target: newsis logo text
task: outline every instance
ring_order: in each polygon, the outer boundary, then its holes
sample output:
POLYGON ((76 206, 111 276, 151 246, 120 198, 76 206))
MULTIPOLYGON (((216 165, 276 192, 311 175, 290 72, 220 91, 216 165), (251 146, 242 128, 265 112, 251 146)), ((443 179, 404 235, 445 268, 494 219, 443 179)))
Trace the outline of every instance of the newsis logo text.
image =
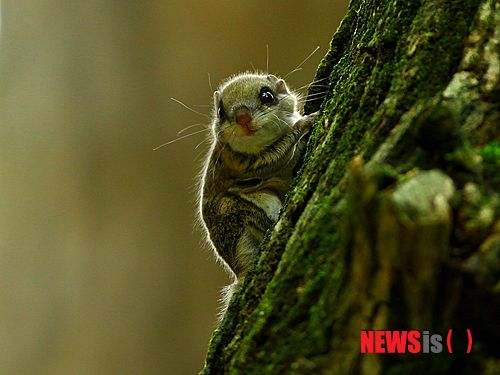
MULTIPOLYGON (((449 329, 446 337, 446 341, 443 340, 443 336, 439 334, 427 331, 409 330, 363 330, 360 334, 360 350, 362 354, 370 353, 385 354, 400 354, 409 353, 413 354, 428 353, 441 353, 445 345, 448 353, 453 353, 452 342, 453 329, 449 329)), ((472 346, 472 336, 471 331, 467 329, 468 344, 467 347, 467 353, 470 353, 472 346)))

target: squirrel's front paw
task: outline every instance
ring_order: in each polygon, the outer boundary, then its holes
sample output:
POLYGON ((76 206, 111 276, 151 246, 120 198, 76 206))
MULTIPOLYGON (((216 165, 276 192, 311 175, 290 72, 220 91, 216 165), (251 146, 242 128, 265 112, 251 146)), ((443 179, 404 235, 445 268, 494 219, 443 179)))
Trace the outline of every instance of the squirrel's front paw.
POLYGON ((305 116, 303 116, 300 120, 299 119, 295 125, 296 126, 304 130, 304 131, 308 131, 311 130, 316 120, 319 115, 319 111, 318 111, 305 116))

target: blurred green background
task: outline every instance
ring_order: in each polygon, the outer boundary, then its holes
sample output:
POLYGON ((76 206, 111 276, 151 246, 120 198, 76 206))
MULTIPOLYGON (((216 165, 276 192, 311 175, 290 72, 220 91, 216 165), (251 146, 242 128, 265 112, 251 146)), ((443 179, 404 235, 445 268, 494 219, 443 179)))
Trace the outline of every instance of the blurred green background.
MULTIPOLYGON (((309 83, 347 6, 347 1, 205 1, 31 0, 2 0, 0 46, 0 374, 194 374, 201 368, 211 332, 215 328, 220 288, 230 281, 201 240, 201 234, 195 225, 196 178, 205 148, 194 148, 205 136, 201 133, 154 151, 154 147, 176 137, 177 132, 187 126, 208 120, 188 111, 168 98, 174 97, 190 105, 212 105, 212 93, 208 83, 208 73, 214 86, 228 75, 252 68, 266 69, 266 43, 270 48, 269 71, 284 75, 300 63, 318 44, 322 48, 288 80, 293 88, 309 83)), ((208 114, 210 108, 202 106, 195 108, 208 114)))

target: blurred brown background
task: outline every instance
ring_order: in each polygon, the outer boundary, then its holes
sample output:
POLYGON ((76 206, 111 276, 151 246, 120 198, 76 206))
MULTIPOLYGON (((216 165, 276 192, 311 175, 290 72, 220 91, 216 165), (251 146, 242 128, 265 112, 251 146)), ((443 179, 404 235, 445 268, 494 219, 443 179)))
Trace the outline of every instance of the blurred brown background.
MULTIPOLYGON (((193 374, 201 368, 211 332, 215 325, 219 290, 229 280, 201 242, 201 234, 195 227, 195 179, 200 167, 202 148, 194 148, 205 137, 202 133, 152 152, 154 147, 173 138, 183 127, 208 120, 188 111, 168 98, 174 97, 190 105, 211 104, 212 96, 207 77, 210 72, 213 86, 232 73, 256 67, 266 68, 266 43, 270 49, 269 71, 284 75, 295 67, 318 45, 322 48, 288 80, 292 87, 303 86, 312 80, 316 66, 328 47, 328 43, 346 9, 347 1, 217 1, 195 2, 159 0, 153 1, 94 0, 80 1, 54 0, 1 0, 0 83, 0 374, 193 374)), ((195 107, 208 114, 208 107, 195 107)))

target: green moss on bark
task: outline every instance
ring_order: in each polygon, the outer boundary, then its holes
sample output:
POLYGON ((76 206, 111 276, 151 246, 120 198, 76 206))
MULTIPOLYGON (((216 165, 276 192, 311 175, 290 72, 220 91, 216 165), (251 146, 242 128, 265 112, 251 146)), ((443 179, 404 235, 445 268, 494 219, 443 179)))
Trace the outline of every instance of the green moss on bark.
POLYGON ((498 230, 498 159, 499 117, 498 38, 500 34, 500 8, 495 0, 473 1, 392 1, 372 2, 352 0, 348 13, 332 40, 331 48, 320 65, 315 80, 330 85, 325 98, 307 103, 306 113, 321 109, 321 115, 311 136, 304 163, 279 221, 263 242, 260 260, 241 284, 211 341, 203 374, 378 374, 421 373, 424 367, 431 373, 487 373, 499 365, 490 359, 498 357, 498 349, 489 349, 487 345, 499 337, 496 325, 481 326, 481 313, 489 323, 500 310, 495 280, 498 230), (446 329, 452 326, 464 328, 473 318, 479 347, 472 357, 368 357, 359 355, 359 330, 382 328, 446 329), (467 322, 462 318, 463 308, 458 301, 470 301, 489 301, 489 312, 467 310, 467 322))

